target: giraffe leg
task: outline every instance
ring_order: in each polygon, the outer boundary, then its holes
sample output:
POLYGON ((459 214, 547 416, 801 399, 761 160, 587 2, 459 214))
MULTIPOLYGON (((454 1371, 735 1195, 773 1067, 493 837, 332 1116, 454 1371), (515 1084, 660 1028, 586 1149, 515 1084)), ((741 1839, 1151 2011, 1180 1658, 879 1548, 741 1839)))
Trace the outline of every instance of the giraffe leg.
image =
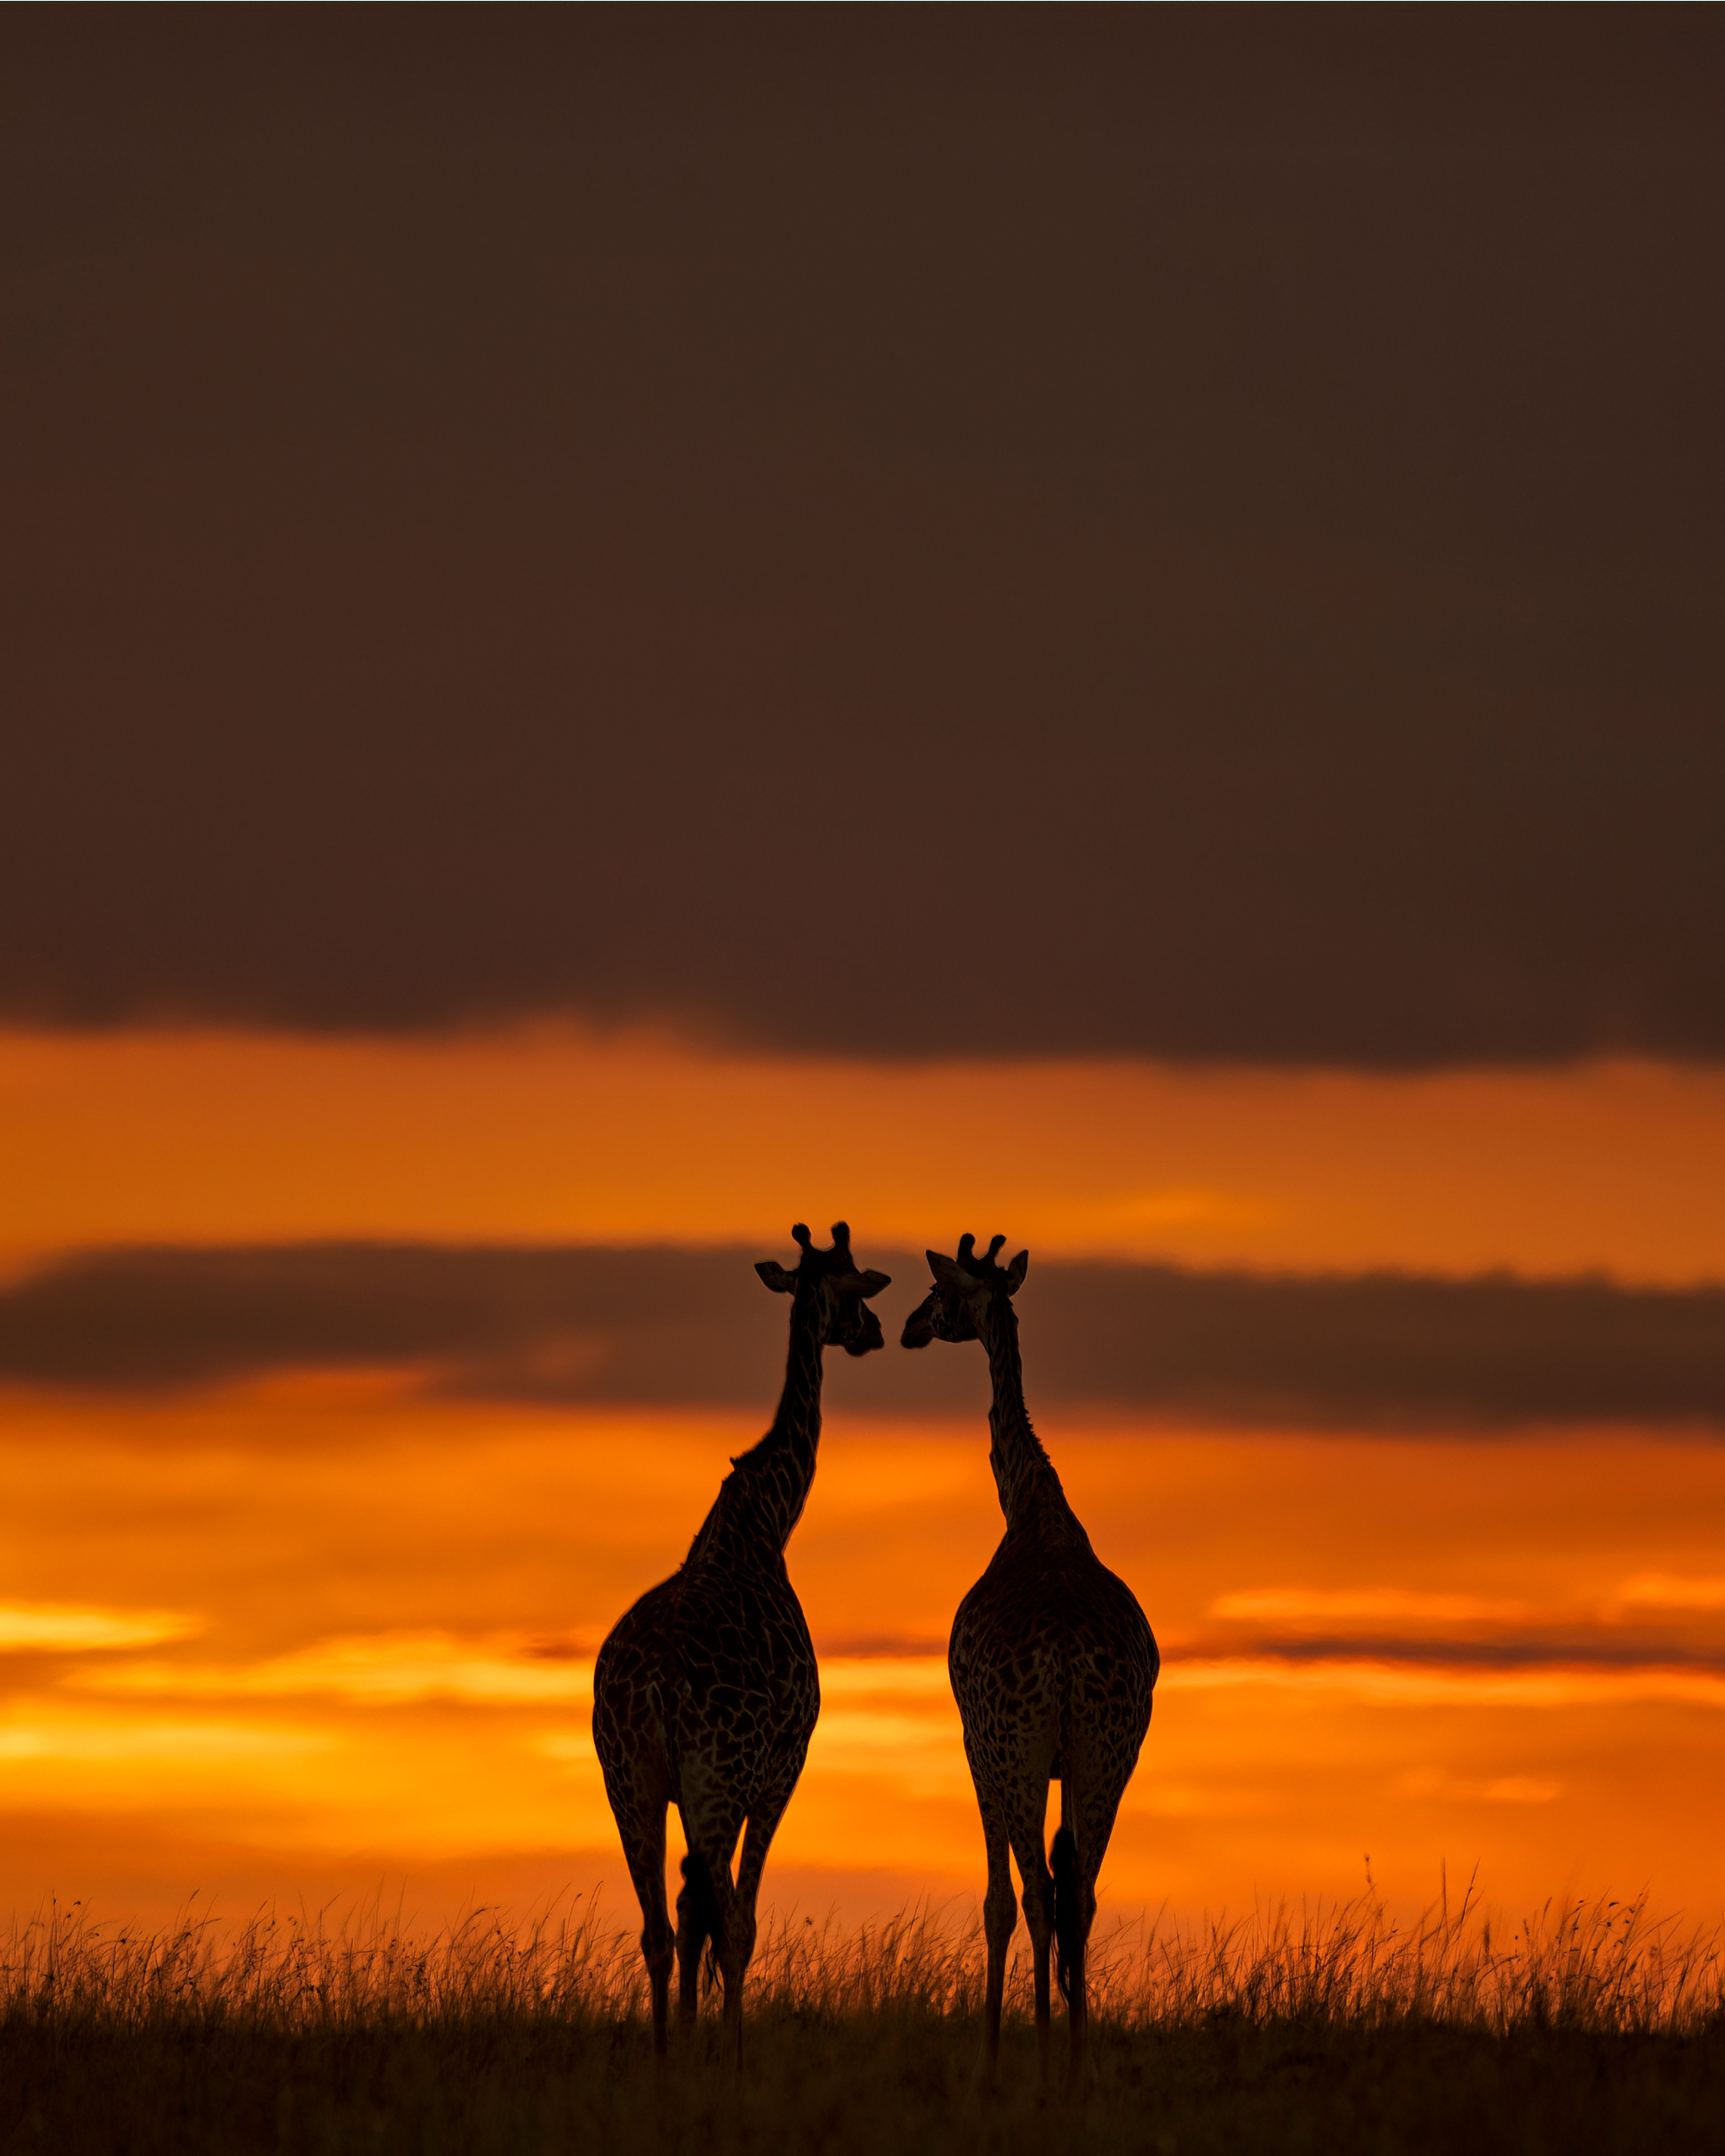
POLYGON ((998 2067, 1007 1949, 1017 1920, 1017 1900, 1012 1886, 1007 1809, 993 1789, 977 1783, 977 1793, 985 1842, 988 1879, 983 1912, 988 1956, 985 2004, 984 2050, 976 2076, 979 2087, 992 2087, 998 2067))
POLYGON ((1069 1963, 1069 2056, 1065 2088, 1069 2097, 1082 2093, 1087 2073, 1087 1946, 1096 1909, 1096 1882, 1124 1789, 1125 1779, 1109 1763, 1091 1762, 1079 1773, 1068 1776, 1062 1786, 1062 1829, 1073 1837, 1071 1888, 1076 1894, 1077 1948, 1069 1963))
POLYGON ((613 1799, 626 1861, 644 1919, 641 1943, 649 1978, 655 2055, 662 2059, 666 2055, 670 1973, 673 1957, 673 1936, 667 1911, 665 1885, 665 1804, 662 1797, 655 1803, 620 1804, 613 1799))
POLYGON ((675 1948, 679 1973, 678 2023, 680 2035, 686 2036, 694 2028, 698 2016, 700 1969, 703 1949, 711 1935, 716 1954, 719 1942, 716 1897, 708 1880, 694 1868, 700 1860, 686 1856, 682 1866, 685 1882, 677 1897, 675 1948))
POLYGON ((626 1645, 619 1649, 615 1633, 602 1649, 595 1664, 593 1737, 605 1787, 644 1919, 641 1944, 649 1974, 656 2057, 666 2056, 669 1976, 673 1954, 673 1938, 665 1892, 665 1814, 670 1795, 664 1726, 655 1685, 643 1676, 639 1652, 626 1645))
POLYGON ((757 1938, 756 1907, 758 1890, 770 1845, 800 1774, 807 1743, 773 1774, 751 1807, 740 1860, 732 1907, 732 1929, 726 1940, 725 2016, 726 2053, 737 2068, 741 2069, 743 1982, 757 1938))
POLYGON ((685 1795, 681 1811, 688 1855, 684 1863, 685 1886, 678 1898, 679 2025, 684 2034, 692 2033, 697 2020, 700 1962, 703 1948, 710 1937, 726 1989, 727 2030, 730 2020, 729 1940, 735 1926, 731 1859, 742 1825, 742 1815, 733 1804, 717 1802, 694 1803, 685 1795))
POLYGON ((1023 1905, 1033 1947, 1039 2086, 1045 2092, 1048 2085, 1050 2048, 1050 1961, 1054 1926, 1054 1883, 1046 1859, 1044 1840, 1048 1785, 1045 1776, 1031 1776, 1014 1793, 1009 1820, 1010 1842, 1023 1886, 1023 1905))

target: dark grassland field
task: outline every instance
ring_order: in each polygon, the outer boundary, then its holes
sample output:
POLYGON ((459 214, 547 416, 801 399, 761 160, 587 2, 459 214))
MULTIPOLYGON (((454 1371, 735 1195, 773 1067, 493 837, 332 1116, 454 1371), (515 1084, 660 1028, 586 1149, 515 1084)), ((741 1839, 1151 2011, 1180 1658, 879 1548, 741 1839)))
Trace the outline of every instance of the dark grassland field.
POLYGON ((189 1922, 161 1935, 133 1934, 51 1908, 5 1941, 0 2028, 0 2152, 389 2151, 1383 2151, 1725 2150, 1725 1994, 1718 1938, 1651 1922, 1640 1904, 1552 1907, 1507 1933, 1463 1906, 1401 1927, 1369 1898, 1310 1914, 1283 1911, 1208 1931, 1148 1928, 1093 1941, 1092 2076, 1080 2100, 1057 2092, 1065 2030, 1055 2012, 1055 2093, 1039 2097, 1021 1930, 998 2088, 984 2098, 972 2086, 980 2041, 981 1940, 922 1912, 852 1935, 796 1918, 767 1933, 752 1967, 741 2083, 717 2062, 716 1999, 664 2071, 655 2070, 635 1945, 589 1907, 513 1929, 487 1912, 427 1942, 374 1915, 332 1930, 317 1920, 261 1918, 235 1931, 189 1922))

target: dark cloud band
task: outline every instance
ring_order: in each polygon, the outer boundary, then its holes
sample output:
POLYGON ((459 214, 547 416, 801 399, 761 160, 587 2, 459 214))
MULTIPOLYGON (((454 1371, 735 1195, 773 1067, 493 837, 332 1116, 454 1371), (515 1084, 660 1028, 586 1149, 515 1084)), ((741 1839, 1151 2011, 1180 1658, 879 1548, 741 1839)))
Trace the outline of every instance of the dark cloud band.
MULTIPOLYGON (((752 1269, 761 1251, 330 1244, 278 1247, 120 1249, 74 1255, 0 1292, 0 1378, 29 1386, 186 1388, 292 1369, 394 1367, 439 1389, 479 1397, 764 1408, 772 1401, 783 1350, 783 1314, 752 1269)), ((1725 1290, 1625 1291, 1599 1281, 1527 1282, 1502 1276, 1462 1281, 1400 1276, 1268 1278, 1125 1265, 1035 1263, 1022 1298, 1023 1341, 1032 1410, 1063 1405, 1183 1413, 1216 1420, 1391 1429, 1597 1422, 1725 1424, 1725 1290)), ((911 1354, 893 1348, 855 1365, 832 1358, 829 1400, 866 1412, 984 1412, 988 1385, 980 1351, 935 1347, 911 1354)), ((922 1258, 868 1249, 868 1259, 895 1276, 880 1305, 890 1339, 922 1288, 922 1258)))
POLYGON ((1725 655, 1717 602, 1725 470, 1725 314, 1714 270, 1725 218, 1725 41, 1717 10, 680 14, 595 10, 144 13, 0 10, 0 170, 8 229, 0 403, 7 412, 0 624, 7 713, 0 817, 0 1018, 97 1024, 160 1014, 321 1028, 408 1028, 531 1012, 681 1016, 755 1041, 863 1053, 1122 1051, 1391 1065, 1622 1050, 1725 1055, 1725 655))

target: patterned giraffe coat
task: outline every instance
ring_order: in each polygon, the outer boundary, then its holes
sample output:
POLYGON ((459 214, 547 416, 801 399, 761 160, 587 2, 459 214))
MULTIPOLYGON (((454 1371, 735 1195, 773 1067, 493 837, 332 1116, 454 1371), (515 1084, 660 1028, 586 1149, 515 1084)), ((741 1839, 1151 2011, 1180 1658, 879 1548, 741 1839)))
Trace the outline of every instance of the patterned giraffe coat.
POLYGON ((607 1637, 594 1666, 593 1741, 644 1920, 642 1943, 652 1984, 656 2046, 664 2051, 673 1943, 680 1968, 680 2020, 694 2022, 701 1950, 710 1940, 724 1981, 727 2041, 740 2048, 742 1984, 755 1938, 755 1901, 768 1847, 801 1771, 820 1704, 814 1646, 785 1565, 784 1549, 813 1485, 819 1446, 823 1348, 834 1343, 859 1355, 882 1344, 880 1328, 865 1300, 888 1284, 886 1275, 856 1271, 841 1222, 831 1251, 814 1251, 803 1227, 794 1231, 804 1254, 794 1272, 768 1263, 757 1268, 769 1286, 793 1296, 786 1383, 774 1424, 758 1445, 737 1459, 679 1571, 641 1597, 607 1637), (665 1811, 678 1806, 688 1849, 674 1943, 665 1895, 665 1811), (746 1820, 747 1832, 734 1886, 730 1864, 746 1820))
POLYGON ((949 1643, 949 1671, 983 1827, 989 1876, 983 1913, 988 1949, 984 2071, 992 2072, 998 2051, 1006 1948, 1016 1921, 1008 1856, 1017 1859, 1034 1953, 1040 2062, 1045 2076, 1049 2036, 1049 1953, 1057 1932, 1061 1984, 1070 2004, 1072 2078, 1081 2071, 1086 2037, 1085 1951, 1096 1908, 1095 1885, 1122 1797, 1147 1730, 1160 1661, 1153 1633, 1132 1590, 1098 1559, 1030 1423, 1024 1401, 1014 1295, 1026 1274, 1027 1253, 1003 1270, 993 1260, 1001 1237, 979 1260, 967 1235, 956 1260, 928 1252, 936 1288, 905 1325, 904 1345, 981 1338, 988 1354, 993 1388, 990 1461, 1007 1529, 986 1572, 959 1604, 949 1643), (1061 1784, 1061 1820, 1052 1873, 1044 1848, 1048 1791, 1052 1780, 1061 1784))

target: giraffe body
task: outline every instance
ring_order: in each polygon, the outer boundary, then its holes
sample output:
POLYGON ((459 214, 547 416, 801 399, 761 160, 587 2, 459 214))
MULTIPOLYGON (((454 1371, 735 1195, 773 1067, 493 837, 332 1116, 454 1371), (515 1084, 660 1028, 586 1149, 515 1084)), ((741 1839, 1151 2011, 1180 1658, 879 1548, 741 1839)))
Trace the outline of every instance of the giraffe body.
POLYGON ((1118 1808, 1148 1727, 1159 1659, 1153 1633, 1131 1589, 1098 1559, 1030 1425, 1024 1405, 1012 1295, 1025 1275, 1024 1255, 1004 1271, 988 1257, 978 1261, 967 1236, 955 1260, 930 1251, 936 1290, 906 1323, 904 1343, 981 1338, 988 1349, 993 1384, 990 1459, 1008 1527, 986 1572, 960 1604, 950 1639, 948 1666, 983 1824, 989 1873, 983 1914, 988 1953, 984 2071, 992 2075, 998 2056, 1006 1948, 1017 1919, 1008 1855, 1017 1861, 1034 1952, 1040 2071, 1046 2077, 1050 2030, 1050 1952, 1057 1934, 1070 2024, 1069 2086, 1083 2072, 1086 2016, 1085 1951, 1096 1909, 1095 1886, 1118 1808), (1060 1781, 1062 1815, 1051 1872, 1044 1843, 1049 1786, 1060 1781))
POLYGON ((773 1427, 757 1445, 737 1459, 679 1571, 642 1596, 612 1630, 594 1665, 593 1740, 644 1922, 641 1942, 651 1984, 656 2050, 666 2051, 670 1966, 680 1964, 679 2020, 693 2025, 701 1951, 710 1940, 723 1981, 726 2051, 740 2056, 742 1984, 756 1936, 755 1902, 768 1848, 800 1773, 820 1707, 815 1652, 784 1562, 784 1546, 809 1492, 818 1452, 823 1348, 834 1343, 859 1355, 883 1344, 879 1323, 865 1304, 888 1276, 855 1270, 843 1223, 835 1225, 833 1250, 815 1252, 801 1227, 802 1262, 793 1272, 768 1263, 757 1268, 768 1286, 793 1297, 784 1394, 773 1427), (667 1910, 665 1882, 666 1809, 676 1805, 688 1847, 674 1934, 667 1910), (743 1847, 734 1883, 730 1866, 740 1834, 743 1847))
POLYGON ((1023 1787, 1034 1798, 1053 1780, 1063 1784, 1063 1819, 1071 1800, 1091 1806, 1090 1830, 1078 1838, 1101 1854, 1148 1726, 1158 1659, 1149 1626, 1129 1588, 1096 1558, 1082 1527, 1070 1517, 1069 1532, 1007 1533, 984 1574, 958 1606, 949 1644, 949 1672, 964 1726, 967 1752, 976 1780, 1004 1794, 1023 1787), (1069 1614, 1076 1605, 1085 1611, 1080 1624, 1069 1614))

